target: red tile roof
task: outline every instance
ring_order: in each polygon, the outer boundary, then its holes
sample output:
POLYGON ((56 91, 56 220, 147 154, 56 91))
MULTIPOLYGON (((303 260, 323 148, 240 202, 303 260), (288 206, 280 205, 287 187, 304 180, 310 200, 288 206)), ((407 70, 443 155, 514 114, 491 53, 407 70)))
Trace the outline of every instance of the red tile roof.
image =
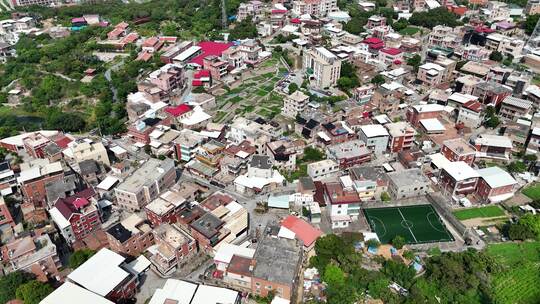
POLYGON ((287 13, 287 10, 283 10, 275 9, 270 12, 273 14, 280 14, 287 13))
POLYGON ((202 81, 198 79, 194 79, 193 81, 192 79, 192 86, 198 87, 199 86, 203 86, 203 82, 202 81))
POLYGON ((370 44, 377 44, 382 43, 384 42, 380 39, 375 37, 369 37, 371 38, 367 38, 363 40, 363 43, 370 44))
POLYGON ((400 54, 403 52, 399 49, 395 48, 385 48, 381 50, 380 51, 390 55, 395 56, 400 54))
POLYGON ((467 102, 463 105, 463 107, 478 113, 479 112, 481 112, 483 107, 483 104, 479 102, 474 100, 471 100, 467 102))
POLYGON ((208 41, 204 41, 197 44, 199 45, 197 46, 201 47, 201 54, 197 56, 190 61, 190 63, 194 63, 199 65, 202 66, 203 64, 203 59, 208 56, 214 55, 217 56, 221 56, 222 53, 234 44, 232 43, 224 43, 208 41))
POLYGON ((165 109, 166 112, 174 116, 175 117, 177 117, 186 113, 192 110, 191 106, 190 106, 186 104, 181 104, 175 107, 169 107, 165 109))
POLYGON ((146 51, 142 52, 141 52, 135 60, 139 61, 143 61, 146 62, 150 60, 152 58, 152 54, 146 51))
POLYGON ((158 38, 156 37, 150 37, 143 42, 142 47, 152 47, 159 42, 158 38))
POLYGON ((303 242, 304 246, 309 247, 322 235, 322 231, 315 228, 305 221, 295 216, 290 215, 282 221, 282 226, 290 230, 295 233, 297 238, 303 242))
POLYGON ((68 144, 73 141, 69 138, 70 137, 64 136, 56 140, 55 139, 55 143, 60 147, 63 148, 67 148, 68 144))
POLYGON ((298 18, 294 18, 289 21, 294 24, 298 24, 301 23, 300 19, 298 18))
POLYGON ((210 77, 210 71, 208 70, 202 70, 198 71, 198 72, 194 74, 194 78, 197 79, 199 79, 203 77, 210 77))

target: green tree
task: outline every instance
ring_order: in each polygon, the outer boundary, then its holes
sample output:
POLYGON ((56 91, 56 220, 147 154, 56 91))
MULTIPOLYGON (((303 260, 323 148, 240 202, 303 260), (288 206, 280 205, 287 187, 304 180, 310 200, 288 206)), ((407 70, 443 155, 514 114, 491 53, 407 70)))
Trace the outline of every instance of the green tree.
POLYGON ((379 86, 385 83, 385 79, 383 75, 378 74, 371 79, 371 83, 376 85, 379 86))
POLYGON ((297 91, 298 89, 298 85, 295 83, 293 82, 289 84, 288 89, 289 90, 289 94, 291 94, 297 91))
POLYGON ((302 162, 313 162, 323 160, 325 157, 325 153, 319 149, 308 146, 309 147, 304 148, 304 154, 302 158, 302 162))
POLYGON ((391 199, 390 195, 386 192, 382 192, 381 195, 381 199, 383 202, 387 202, 392 200, 391 199))
POLYGON ((228 37, 232 40, 239 40, 249 38, 253 38, 257 37, 258 32, 257 31, 256 24, 252 21, 251 17, 249 17, 234 26, 234 27, 230 32, 230 36, 228 37))
POLYGON ((92 256, 96 253, 94 250, 87 249, 83 249, 81 250, 75 251, 69 258, 69 267, 73 269, 77 268, 85 262, 92 256))
POLYGON ((527 169, 526 165, 523 162, 519 161, 512 161, 507 167, 508 171, 512 173, 521 173, 526 171, 527 169))
POLYGON ((330 264, 328 264, 325 269, 323 276, 323 281, 332 286, 339 286, 344 284, 345 282, 345 277, 343 272, 338 266, 330 264))
POLYGON ((36 280, 33 280, 19 286, 16 291, 16 297, 21 300, 26 304, 38 304, 47 296, 54 290, 50 285, 41 282, 36 280))
POLYGON ((29 281, 28 275, 19 271, 17 271, 8 274, 0 279, 0 303, 6 303, 16 297, 16 292, 18 287, 24 284, 29 281))
POLYGON ((438 25, 444 25, 452 27, 455 27, 461 24, 458 20, 458 16, 455 14, 447 10, 445 6, 437 8, 422 12, 414 12, 408 20, 410 24, 427 28, 432 28, 438 25))
POLYGON ((489 57, 489 59, 495 61, 500 62, 504 59, 502 53, 501 53, 497 51, 493 51, 493 53, 492 51, 489 57))
POLYGON ((537 214, 535 215, 528 213, 520 218, 518 222, 521 225, 528 228, 532 233, 534 233, 537 239, 540 239, 540 215, 537 214))
POLYGON ((370 239, 365 242, 366 247, 373 247, 377 248, 381 245, 380 242, 375 239, 370 239))
POLYGON ((391 240, 391 244, 397 249, 401 249, 406 243, 405 237, 398 235, 391 240))
POLYGON ((401 17, 398 21, 393 23, 392 26, 393 29, 398 32, 408 27, 409 23, 406 19, 402 18, 401 17))
POLYGON ((540 17, 540 14, 537 14, 533 15, 528 15, 526 19, 524 24, 525 32, 529 35, 531 35, 533 32, 536 25, 537 24, 540 17))
POLYGON ((419 67, 421 63, 421 56, 417 54, 414 55, 408 59, 407 60, 407 65, 412 66, 414 71, 417 72, 419 67))

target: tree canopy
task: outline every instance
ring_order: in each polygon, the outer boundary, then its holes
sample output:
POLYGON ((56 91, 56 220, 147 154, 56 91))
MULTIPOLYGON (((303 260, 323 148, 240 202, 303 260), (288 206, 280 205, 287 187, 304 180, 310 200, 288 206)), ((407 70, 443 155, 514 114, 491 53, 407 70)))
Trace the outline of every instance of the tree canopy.
POLYGON ((27 274, 19 271, 17 271, 8 274, 0 278, 0 303, 6 303, 16 297, 16 292, 18 287, 28 282, 30 279, 27 274))
POLYGON ((92 256, 96 253, 94 250, 87 249, 83 249, 81 250, 75 251, 69 258, 69 267, 73 269, 77 268, 90 258, 92 256))
POLYGON ((53 288, 49 285, 36 280, 32 280, 28 282, 19 286, 16 290, 16 297, 24 302, 24 304, 38 304, 53 291, 53 288))
POLYGON ((438 25, 444 25, 452 27, 456 27, 462 23, 458 21, 458 16, 455 14, 447 10, 446 7, 439 7, 437 8, 422 12, 414 12, 408 20, 410 24, 427 28, 432 28, 438 25))

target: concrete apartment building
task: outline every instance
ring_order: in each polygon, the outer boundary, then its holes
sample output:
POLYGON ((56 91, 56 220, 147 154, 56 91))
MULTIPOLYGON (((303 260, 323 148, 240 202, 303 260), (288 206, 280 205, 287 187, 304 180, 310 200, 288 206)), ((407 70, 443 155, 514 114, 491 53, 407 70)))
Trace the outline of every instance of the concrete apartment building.
POLYGON ((429 62, 419 66, 417 75, 417 79, 422 82, 425 86, 435 87, 439 85, 444 81, 446 73, 445 72, 445 68, 439 65, 434 63, 429 62))
POLYGON ((47 197, 46 184, 65 179, 64 178, 64 169, 61 162, 49 163, 46 161, 33 161, 35 162, 21 164, 21 171, 17 181, 25 202, 40 203, 46 204, 47 197))
POLYGON ((477 151, 476 156, 478 158, 489 158, 506 160, 510 159, 510 154, 512 150, 513 146, 512 140, 505 136, 494 135, 488 134, 482 134, 475 138, 473 143, 477 151))
POLYGON ((109 244, 110 249, 125 256, 137 257, 149 247, 154 244, 154 240, 152 232, 152 229, 148 223, 136 214, 132 214, 132 215, 118 223, 107 229, 106 234, 109 244))
POLYGON ((470 144, 462 138, 457 138, 444 141, 442 145, 441 152, 448 160, 453 162, 462 161, 470 165, 472 165, 475 159, 476 153, 476 148, 470 144))
POLYGON ((285 96, 283 110, 282 115, 292 118, 295 118, 298 114, 303 112, 309 102, 309 97, 302 92, 298 90, 293 93, 286 97, 285 96))
POLYGON ((303 63, 303 67, 308 73, 311 79, 315 82, 315 86, 320 89, 327 88, 336 85, 340 76, 341 62, 332 52, 323 47, 318 47, 304 52, 303 63))
POLYGON ((466 126, 474 129, 479 127, 483 122, 485 115, 484 111, 485 107, 483 104, 477 101, 468 101, 459 108, 458 116, 456 121, 459 123, 463 123, 466 126))
POLYGON ((330 146, 327 147, 327 155, 339 164, 340 169, 344 169, 364 163, 371 161, 371 155, 372 151, 369 150, 364 142, 360 140, 352 140, 350 141, 330 146))
POLYGON ((167 64, 149 74, 147 78, 137 84, 138 91, 148 93, 152 102, 156 103, 160 101, 166 102, 169 101, 170 97, 177 92, 184 89, 186 82, 186 78, 184 69, 178 65, 174 64, 167 64))
POLYGON ((337 5, 337 0, 298 0, 291 3, 293 4, 292 11, 295 15, 300 16, 307 14, 314 16, 319 18, 326 17, 329 13, 338 11, 339 9, 337 5))
POLYGON ((265 298, 270 292, 274 292, 278 296, 291 301, 296 293, 295 289, 299 281, 298 278, 303 256, 303 248, 297 243, 296 239, 292 239, 282 238, 277 236, 279 229, 278 227, 266 227, 265 234, 259 242, 254 255, 254 263, 252 280, 251 285, 251 293, 265 298))
POLYGON ((6 265, 4 271, 6 272, 23 271, 35 275, 37 280, 42 282, 46 282, 50 279, 56 279, 56 276, 59 275, 59 269, 62 265, 61 261, 57 254, 57 249, 47 233, 39 236, 26 236, 12 241, 1 247, 2 262, 6 265))
POLYGON ((324 184, 324 199, 326 203, 330 208, 326 207, 329 212, 332 224, 332 228, 347 228, 353 220, 357 219, 360 213, 361 199, 354 187, 354 183, 350 177, 351 176, 344 176, 339 178, 339 182, 329 182, 324 184))
POLYGON ((438 118, 444 110, 444 106, 437 104, 428 104, 424 105, 417 105, 410 107, 407 111, 406 116, 407 120, 413 127, 418 128, 420 124, 420 120, 430 119, 434 118, 438 118))
POLYGON ((517 121, 517 119, 521 118, 530 113, 532 109, 532 102, 527 100, 511 96, 507 96, 502 102, 501 107, 499 111, 499 116, 506 120, 517 121))
POLYGON ((450 196, 460 195, 464 195, 472 193, 476 190, 476 188, 479 176, 478 172, 471 167, 466 163, 462 161, 451 162, 442 168, 441 174, 439 180, 439 184, 442 189, 442 192, 450 196))
POLYGON ((156 244, 154 247, 153 253, 150 259, 155 268, 161 275, 166 277, 171 275, 180 267, 189 262, 190 258, 194 256, 197 252, 197 246, 194 238, 175 224, 165 223, 154 229, 152 233, 156 244))
POLYGON ((366 125, 360 126, 360 130, 359 135, 360 139, 365 143, 367 148, 371 150, 376 154, 381 154, 385 152, 388 146, 389 134, 387 130, 383 125, 377 124, 373 124, 371 125, 366 125))
POLYGON ((398 199, 411 197, 415 197, 419 196, 424 195, 429 192, 431 183, 429 179, 424 175, 420 169, 415 168, 405 170, 388 174, 389 183, 388 187, 388 191, 393 198, 398 199))
POLYGON ((118 205, 122 208, 132 211, 140 210, 151 201, 174 184, 176 179, 176 171, 173 159, 160 160, 151 158, 122 182, 114 190, 118 205))
POLYGON ((168 190, 162 194, 157 198, 148 204, 144 207, 147 217, 153 227, 156 227, 164 223, 174 224, 177 220, 176 218, 180 210, 186 205, 186 199, 177 192, 168 190))
POLYGON ((508 57, 509 55, 515 58, 516 57, 521 55, 522 50, 525 45, 524 41, 520 39, 506 36, 498 33, 492 33, 486 37, 486 41, 485 48, 491 51, 497 51, 503 54, 504 57, 508 57))
POLYGON ((68 148, 62 151, 66 158, 71 159, 77 163, 87 160, 94 160, 105 165, 110 166, 110 163, 106 148, 101 142, 95 142, 91 140, 76 140, 68 144, 68 148))
POLYGON ((531 15, 540 14, 540 0, 529 0, 525 9, 525 14, 527 15, 531 15))
POLYGON ((407 122, 403 121, 402 122, 390 123, 385 124, 384 126, 388 131, 389 136, 388 141, 388 148, 390 152, 395 153, 410 149, 412 146, 416 134, 416 130, 407 122))
POLYGON ((84 197, 74 196, 66 198, 59 198, 56 202, 53 208, 49 210, 49 213, 59 230, 61 234, 68 243, 73 243, 78 240, 81 240, 94 231, 101 229, 101 222, 96 205, 84 197))
POLYGON ((340 169, 338 164, 335 160, 327 159, 307 164, 307 174, 314 180, 320 180, 328 178, 335 177, 339 174, 340 169))
POLYGON ((507 172, 500 168, 495 166, 477 170, 477 171, 480 176, 477 186, 476 193, 486 202, 495 203, 500 202, 512 197, 514 194, 518 185, 517 181, 507 172))

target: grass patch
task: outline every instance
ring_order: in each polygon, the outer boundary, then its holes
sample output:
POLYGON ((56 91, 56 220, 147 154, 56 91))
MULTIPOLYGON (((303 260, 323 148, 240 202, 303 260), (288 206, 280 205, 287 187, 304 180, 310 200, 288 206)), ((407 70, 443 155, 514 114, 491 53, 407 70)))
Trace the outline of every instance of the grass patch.
POLYGON ((267 95, 268 94, 270 93, 264 90, 260 89, 256 92, 257 95, 263 97, 267 95))
POLYGON ((262 109, 260 109, 257 113, 257 114, 262 116, 265 117, 269 117, 271 115, 271 111, 268 110, 264 108, 262 109))
POLYGON ((403 35, 413 35, 420 31, 420 29, 416 27, 409 26, 402 30, 398 32, 403 35))
POLYGON ((503 270, 493 275, 492 281, 494 300, 495 303, 511 303, 530 304, 537 303, 540 296, 540 266, 540 242, 531 242, 527 243, 506 243, 489 245, 486 252, 495 259, 503 268, 503 270))
POLYGON ((540 183, 536 183, 536 184, 530 186, 526 188, 522 191, 523 194, 530 198, 534 200, 540 200, 540 183))
POLYGON ((497 205, 493 205, 495 206, 490 206, 473 208, 461 210, 453 212, 457 219, 462 220, 477 218, 483 218, 500 217, 505 215, 504 211, 497 205))
POLYGON ((241 101, 242 99, 241 97, 237 96, 234 97, 228 100, 229 102, 233 103, 237 103, 241 101))
POLYGON ((255 107, 256 106, 250 105, 246 106, 245 106, 243 110, 244 113, 249 113, 254 111, 255 107))
POLYGON ((227 112, 222 111, 218 111, 216 115, 214 117, 214 122, 218 122, 222 119, 223 119, 224 116, 227 115, 227 112))

